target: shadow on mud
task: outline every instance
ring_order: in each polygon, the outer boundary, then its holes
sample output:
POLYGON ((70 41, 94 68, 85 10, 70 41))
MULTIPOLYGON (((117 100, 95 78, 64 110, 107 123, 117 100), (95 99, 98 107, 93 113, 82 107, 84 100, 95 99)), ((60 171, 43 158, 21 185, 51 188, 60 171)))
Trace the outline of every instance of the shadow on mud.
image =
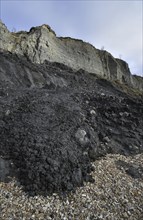
POLYGON ((121 170, 122 170, 123 168, 126 173, 127 174, 133 178, 136 179, 143 179, 143 166, 135 164, 124 162, 126 161, 118 160, 116 163, 117 168, 121 170))

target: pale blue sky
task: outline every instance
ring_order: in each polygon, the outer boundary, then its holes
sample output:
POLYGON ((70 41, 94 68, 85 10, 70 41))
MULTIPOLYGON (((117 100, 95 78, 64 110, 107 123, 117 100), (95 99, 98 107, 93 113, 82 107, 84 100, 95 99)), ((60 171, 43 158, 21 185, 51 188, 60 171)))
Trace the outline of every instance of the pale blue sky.
POLYGON ((135 74, 143 75, 142 51, 143 49, 142 40, 143 12, 143 1, 141 0, 104 0, 96 1, 98 0, 64 0, 66 1, 58 0, 52 0, 54 1, 46 0, 0 0, 0 16, 2 20, 11 31, 14 27, 17 31, 22 30, 29 30, 33 26, 43 25, 44 23, 50 25, 52 29, 56 32, 57 36, 70 36, 76 38, 81 39, 94 45, 95 47, 100 49, 102 46, 116 57, 121 56, 123 60, 128 62, 132 73, 135 74))

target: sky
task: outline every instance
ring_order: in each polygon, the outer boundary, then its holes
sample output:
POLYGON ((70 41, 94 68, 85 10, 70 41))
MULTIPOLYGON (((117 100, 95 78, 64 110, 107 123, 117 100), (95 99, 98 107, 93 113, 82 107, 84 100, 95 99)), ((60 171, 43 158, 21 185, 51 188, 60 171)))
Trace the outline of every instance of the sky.
POLYGON ((10 31, 15 30, 17 31, 22 30, 28 30, 34 26, 38 26, 43 24, 47 24, 56 32, 57 36, 62 36, 64 37, 69 36, 74 38, 81 39, 94 45, 96 48, 101 49, 102 47, 113 55, 114 57, 123 59, 128 63, 132 74, 135 74, 143 76, 143 57, 142 53, 143 49, 143 0, 69 0, 0 0, 0 19, 3 21, 10 31))

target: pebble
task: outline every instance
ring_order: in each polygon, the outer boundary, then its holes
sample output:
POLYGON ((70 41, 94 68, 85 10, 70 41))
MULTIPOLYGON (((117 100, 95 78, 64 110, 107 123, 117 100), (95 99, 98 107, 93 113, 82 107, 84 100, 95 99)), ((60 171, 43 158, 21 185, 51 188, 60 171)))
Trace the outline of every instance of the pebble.
POLYGON ((0 182, 0 219, 3 220, 63 220, 94 220, 98 219, 113 220, 125 219, 134 220, 138 220, 142 219, 143 213, 143 179, 135 179, 128 175, 124 170, 120 170, 116 165, 116 162, 119 160, 134 164, 134 166, 143 166, 143 154, 139 154, 134 156, 127 157, 122 155, 114 155, 109 154, 105 157, 92 163, 95 168, 95 170, 91 172, 93 178, 95 179, 95 183, 85 183, 83 187, 77 188, 75 192, 70 193, 63 198, 59 195, 55 193, 51 196, 43 196, 39 195, 30 197, 24 192, 21 186, 16 184, 16 180, 14 178, 9 182, 0 182))
POLYGON ((91 110, 90 113, 92 115, 96 115, 96 114, 95 110, 91 110))

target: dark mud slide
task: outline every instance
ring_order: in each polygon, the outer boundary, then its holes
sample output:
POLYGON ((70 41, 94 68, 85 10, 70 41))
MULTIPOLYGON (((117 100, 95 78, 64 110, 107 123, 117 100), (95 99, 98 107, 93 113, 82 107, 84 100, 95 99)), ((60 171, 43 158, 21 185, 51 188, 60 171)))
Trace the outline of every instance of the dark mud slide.
POLYGON ((93 181, 90 175, 92 169, 91 162, 109 153, 117 153, 127 155, 125 156, 141 153, 143 150, 143 131, 142 133, 143 122, 142 118, 143 112, 143 101, 141 96, 133 96, 126 93, 108 81, 99 78, 95 75, 86 72, 82 70, 76 72, 62 64, 45 62, 41 65, 31 63, 24 58, 7 53, 0 52, 0 57, 0 156, 0 175, 1 181, 7 181, 7 177, 12 174, 30 195, 39 194, 46 195, 55 192, 65 192, 73 190, 77 187, 82 186, 85 181, 93 181))

